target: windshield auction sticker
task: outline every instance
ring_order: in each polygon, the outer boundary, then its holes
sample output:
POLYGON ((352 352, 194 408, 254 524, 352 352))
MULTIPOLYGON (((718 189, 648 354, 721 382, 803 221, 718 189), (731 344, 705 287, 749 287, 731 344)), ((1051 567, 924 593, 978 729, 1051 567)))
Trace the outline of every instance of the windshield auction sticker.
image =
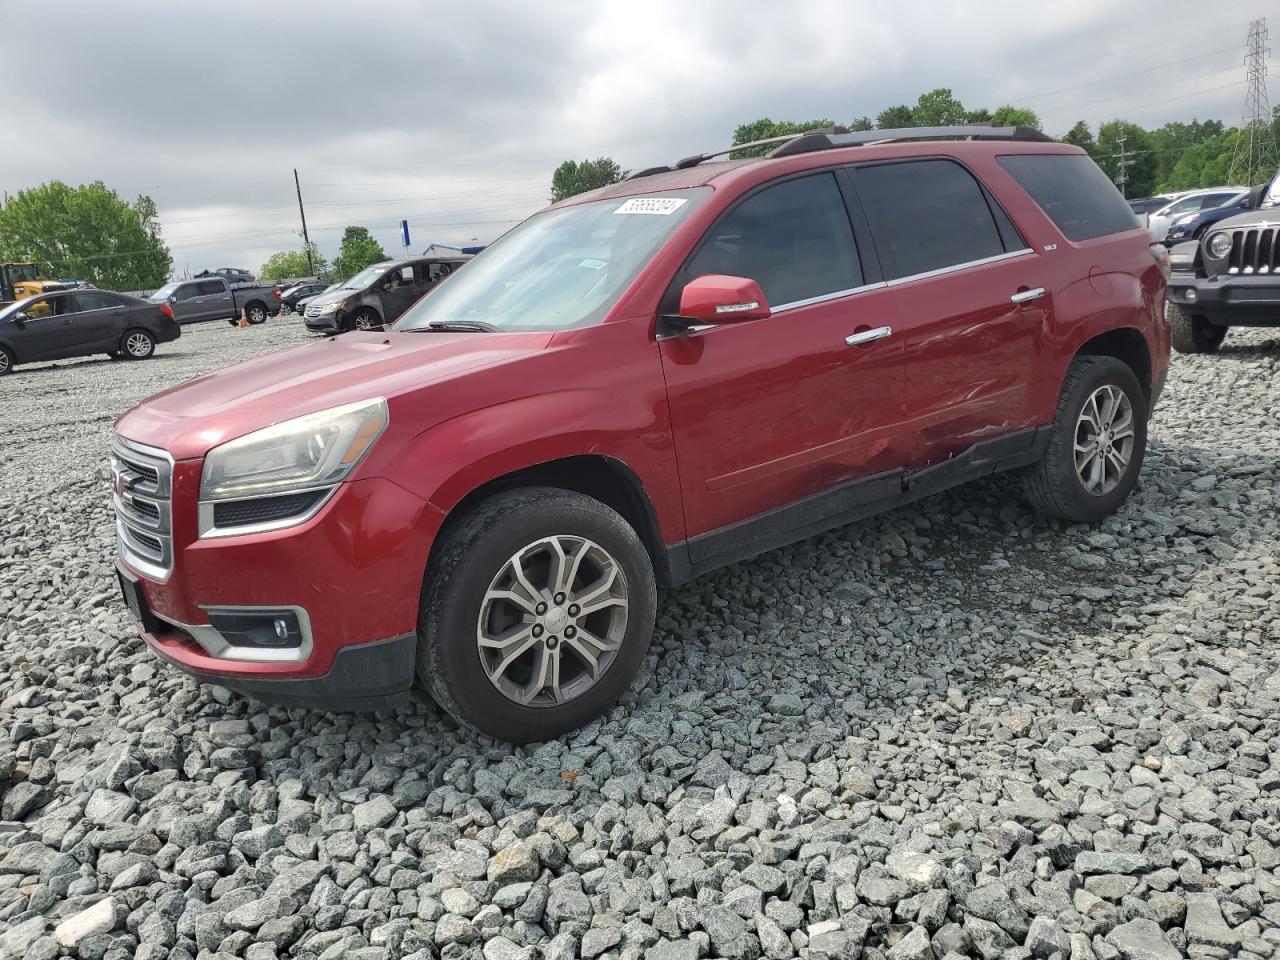
POLYGON ((669 215, 678 209, 687 202, 687 198, 661 198, 642 197, 629 199, 613 212, 617 214, 634 214, 669 215))

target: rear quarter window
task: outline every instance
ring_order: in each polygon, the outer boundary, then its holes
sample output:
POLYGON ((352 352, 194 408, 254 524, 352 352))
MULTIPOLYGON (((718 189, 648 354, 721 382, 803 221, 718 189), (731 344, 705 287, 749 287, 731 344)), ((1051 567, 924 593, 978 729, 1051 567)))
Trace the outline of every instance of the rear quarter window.
POLYGON ((1140 226, 1136 216, 1116 187, 1090 157, 1076 154, 1035 154, 998 157, 998 162, 1021 186, 1070 241, 1082 241, 1130 230, 1140 226))

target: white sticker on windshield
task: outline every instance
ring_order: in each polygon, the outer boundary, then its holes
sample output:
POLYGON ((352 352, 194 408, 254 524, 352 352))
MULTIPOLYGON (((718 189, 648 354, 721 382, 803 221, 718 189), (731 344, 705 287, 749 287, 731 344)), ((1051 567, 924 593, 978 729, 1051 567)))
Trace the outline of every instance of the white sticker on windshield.
POLYGON ((588 258, 580 261, 579 267, 589 268, 595 270, 599 270, 606 267, 606 262, 601 260, 588 258))
POLYGON ((686 203, 688 198, 642 197, 626 200, 619 208, 614 211, 615 214, 636 214, 669 215, 686 203))

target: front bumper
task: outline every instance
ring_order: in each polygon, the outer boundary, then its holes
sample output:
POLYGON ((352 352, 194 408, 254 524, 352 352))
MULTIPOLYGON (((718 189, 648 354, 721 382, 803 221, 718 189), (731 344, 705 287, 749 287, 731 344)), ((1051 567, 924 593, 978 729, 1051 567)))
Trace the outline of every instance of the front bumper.
POLYGON ((346 482, 304 523, 278 530, 202 539, 196 536, 196 507, 201 461, 179 461, 174 465, 172 487, 172 564, 163 580, 155 570, 142 569, 123 552, 117 562, 126 577, 137 584, 150 614, 138 628, 151 649, 187 673, 265 701, 343 710, 377 710, 404 702, 413 681, 418 611, 428 552, 444 516, 436 509, 388 479, 371 478, 346 482), (307 642, 290 656, 280 657, 221 644, 209 617, 223 609, 290 609, 302 612, 307 642))
POLYGON ((1221 275, 1209 278, 1173 273, 1168 282, 1167 300, 1188 311, 1205 317, 1210 323, 1220 326, 1280 326, 1280 275, 1221 275))
POLYGON ((339 311, 315 317, 304 317, 305 327, 310 331, 320 333, 328 333, 339 332, 342 328, 343 311, 339 311))

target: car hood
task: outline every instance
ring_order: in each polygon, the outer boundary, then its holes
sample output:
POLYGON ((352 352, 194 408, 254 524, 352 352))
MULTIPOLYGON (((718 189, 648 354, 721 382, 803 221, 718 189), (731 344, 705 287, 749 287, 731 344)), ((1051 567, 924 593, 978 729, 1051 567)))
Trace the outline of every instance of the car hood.
POLYGON ((313 342, 243 362, 203 376, 156 394, 127 412, 115 423, 116 432, 131 441, 165 449, 177 460, 201 457, 216 445, 279 422, 344 404, 380 396, 388 398, 447 380, 479 367, 509 362, 544 348, 551 340, 551 333, 437 333, 357 332, 313 342))
POLYGON ((335 302, 341 302, 364 291, 344 288, 331 291, 319 293, 311 297, 309 305, 325 305, 335 302))
POLYGON ((1280 223, 1280 208, 1264 208, 1245 212, 1221 220, 1215 225, 1220 229, 1228 229, 1265 223, 1270 224, 1280 223))

